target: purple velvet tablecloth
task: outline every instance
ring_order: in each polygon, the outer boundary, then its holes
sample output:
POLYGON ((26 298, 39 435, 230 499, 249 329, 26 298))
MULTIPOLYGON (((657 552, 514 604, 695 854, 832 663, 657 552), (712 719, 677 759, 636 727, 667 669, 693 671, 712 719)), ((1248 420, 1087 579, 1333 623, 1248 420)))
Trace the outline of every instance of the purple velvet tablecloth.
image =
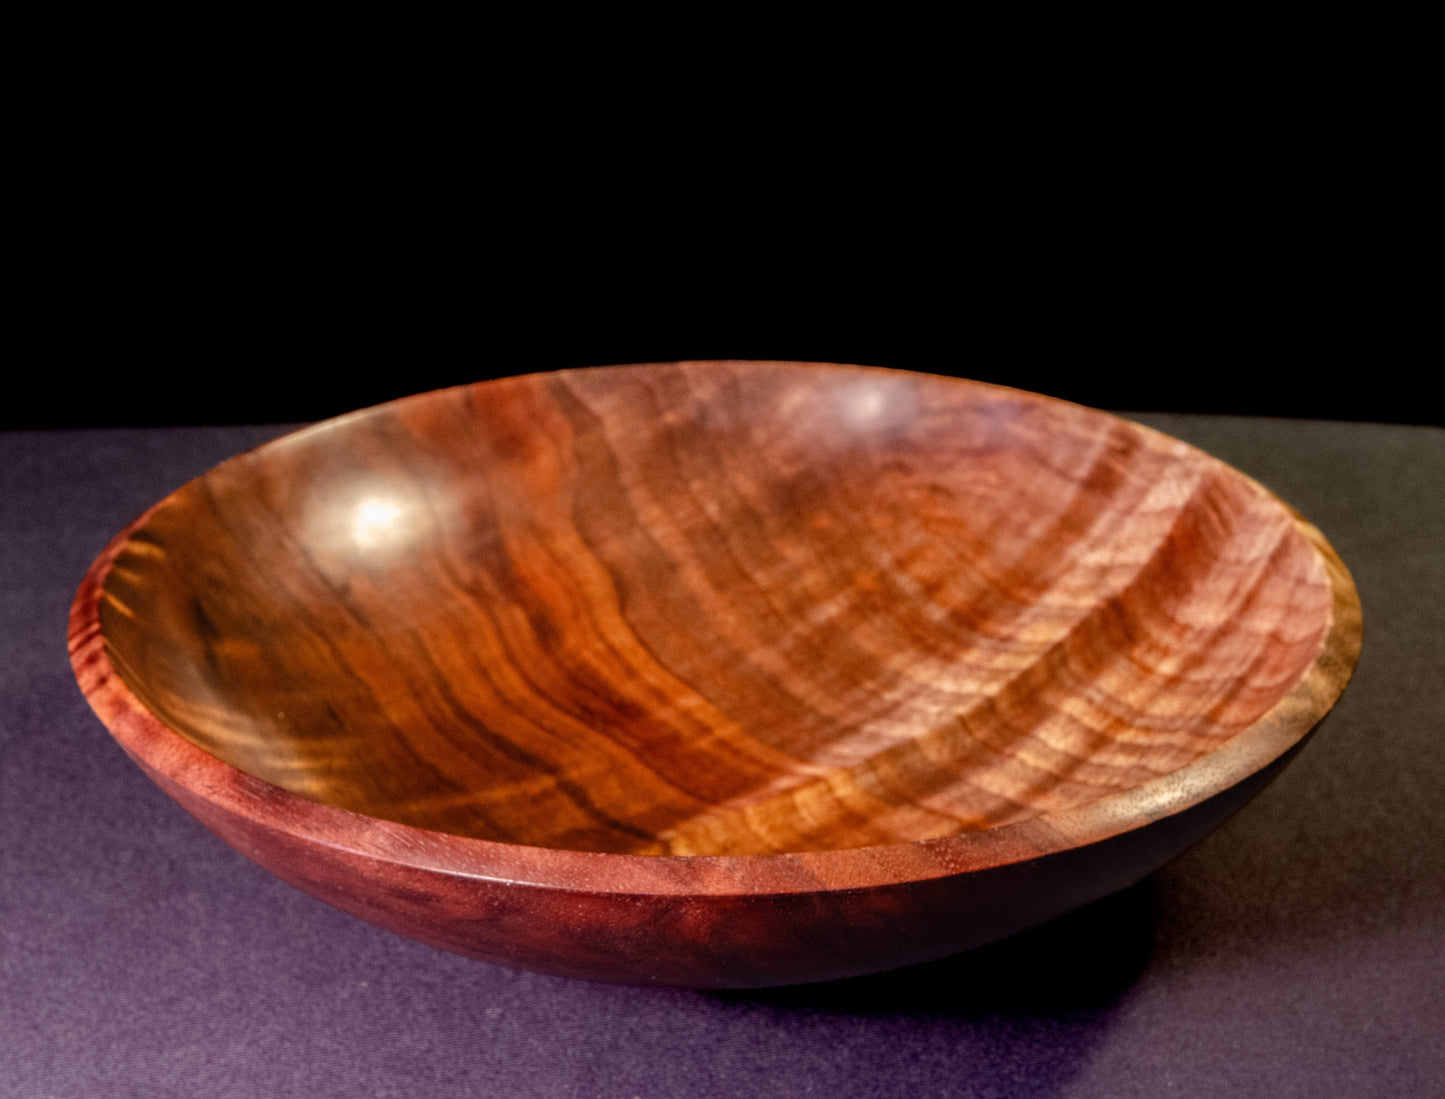
POLYGON ((716 993, 604 986, 511 971, 441 953, 340 914, 258 870, 175 807, 124 757, 78 692, 64 649, 69 602, 87 566, 116 530, 165 493, 229 455, 280 433, 280 427, 0 433, 0 1097, 218 1096, 829 1096, 1426 1096, 1445 1094, 1445 430, 1417 427, 1158 415, 1135 417, 1197 444, 1261 479, 1323 529, 1354 573, 1365 608, 1365 648, 1355 681, 1320 732, 1277 782, 1221 830, 1139 886, 1007 943, 902 973, 790 990, 716 993))

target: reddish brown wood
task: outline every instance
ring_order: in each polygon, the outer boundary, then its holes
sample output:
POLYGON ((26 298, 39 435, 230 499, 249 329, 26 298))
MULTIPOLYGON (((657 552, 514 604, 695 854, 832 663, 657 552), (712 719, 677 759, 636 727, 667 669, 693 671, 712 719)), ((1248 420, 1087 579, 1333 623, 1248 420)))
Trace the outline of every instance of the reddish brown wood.
POLYGON ((1249 478, 1179 442, 1096 411, 1021 392, 916 373, 781 363, 686 363, 534 375, 432 393, 340 418, 235 458, 167 497, 116 538, 87 574, 72 611, 70 651, 82 689, 121 744, 162 787, 226 840, 288 881, 379 924, 459 952, 574 976, 705 985, 754 985, 848 975, 940 955, 1006 934, 1136 880, 1216 825, 1266 780, 1334 704, 1358 658, 1360 610, 1350 577, 1321 534, 1249 478))

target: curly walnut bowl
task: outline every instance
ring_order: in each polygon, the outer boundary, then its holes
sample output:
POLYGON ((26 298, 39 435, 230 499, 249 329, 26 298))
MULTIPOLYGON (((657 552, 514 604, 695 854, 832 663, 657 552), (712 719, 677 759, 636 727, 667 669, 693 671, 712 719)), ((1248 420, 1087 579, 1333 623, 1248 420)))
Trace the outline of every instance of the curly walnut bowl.
POLYGON ((231 459, 167 496, 117 536, 90 568, 71 609, 70 650, 79 685, 114 737, 156 783, 222 839, 284 880, 358 917, 439 947, 498 963, 585 978, 698 986, 758 986, 845 977, 940 957, 1008 935, 1139 880, 1221 823, 1271 778, 1338 699, 1360 652, 1360 605, 1348 573, 1320 533, 1250 478, 1185 444, 1107 414, 1016 390, 923 374, 820 364, 705 362, 602 368, 502 379, 415 396, 325 422, 231 459))

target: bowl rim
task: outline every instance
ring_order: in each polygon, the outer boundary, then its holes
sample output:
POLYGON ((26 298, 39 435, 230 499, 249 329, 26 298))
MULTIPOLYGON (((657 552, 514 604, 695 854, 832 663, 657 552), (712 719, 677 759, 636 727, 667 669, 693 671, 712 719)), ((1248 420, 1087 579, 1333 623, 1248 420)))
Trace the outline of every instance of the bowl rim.
MULTIPOLYGON (((648 855, 583 851, 500 842, 436 831, 369 816, 302 797, 240 770, 201 749, 151 713, 122 680, 107 653, 98 614, 105 581, 124 546, 183 485, 173 490, 118 532, 88 568, 70 608, 68 639, 72 670, 89 705, 126 753, 173 798, 176 788, 254 826, 359 857, 460 878, 605 894, 722 896, 813 893, 889 887, 1023 863, 1103 841, 1184 811, 1242 782, 1300 744, 1333 708, 1356 669, 1362 643, 1362 613, 1358 592, 1346 566, 1322 533, 1282 499, 1247 474, 1190 444, 1126 418, 1043 394, 946 375, 829 363, 757 361, 769 365, 823 367, 917 375, 1078 408, 1190 449, 1247 482, 1284 510, 1319 557, 1331 589, 1331 622, 1319 652, 1292 689, 1259 718, 1216 748, 1171 773, 1078 806, 990 829, 880 845, 771 854, 720 855, 648 855)), ((231 461, 390 406, 503 380, 672 365, 644 363, 498 378, 420 393, 348 413, 287 433, 230 458, 185 483, 191 484, 231 461)))

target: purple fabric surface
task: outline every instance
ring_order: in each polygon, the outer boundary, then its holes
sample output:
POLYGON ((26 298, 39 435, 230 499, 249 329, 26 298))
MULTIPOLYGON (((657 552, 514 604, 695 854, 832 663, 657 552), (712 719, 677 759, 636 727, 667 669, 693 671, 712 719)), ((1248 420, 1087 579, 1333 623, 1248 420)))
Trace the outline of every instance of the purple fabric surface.
POLYGON ((1354 573, 1365 607, 1366 647, 1355 681, 1326 725, 1276 783, 1222 829, 1141 885, 1003 945, 899 973, 822 986, 727 994, 604 986, 515 972, 441 953, 349 918, 273 879, 204 831, 124 758, 78 692, 65 653, 66 614, 77 583, 110 536, 158 497, 227 456, 280 433, 280 428, 0 433, 0 1096, 757 1096, 1420 1096, 1445 1094, 1445 689, 1445 430, 1166 415, 1136 417, 1199 445, 1260 478, 1323 529, 1354 573))

